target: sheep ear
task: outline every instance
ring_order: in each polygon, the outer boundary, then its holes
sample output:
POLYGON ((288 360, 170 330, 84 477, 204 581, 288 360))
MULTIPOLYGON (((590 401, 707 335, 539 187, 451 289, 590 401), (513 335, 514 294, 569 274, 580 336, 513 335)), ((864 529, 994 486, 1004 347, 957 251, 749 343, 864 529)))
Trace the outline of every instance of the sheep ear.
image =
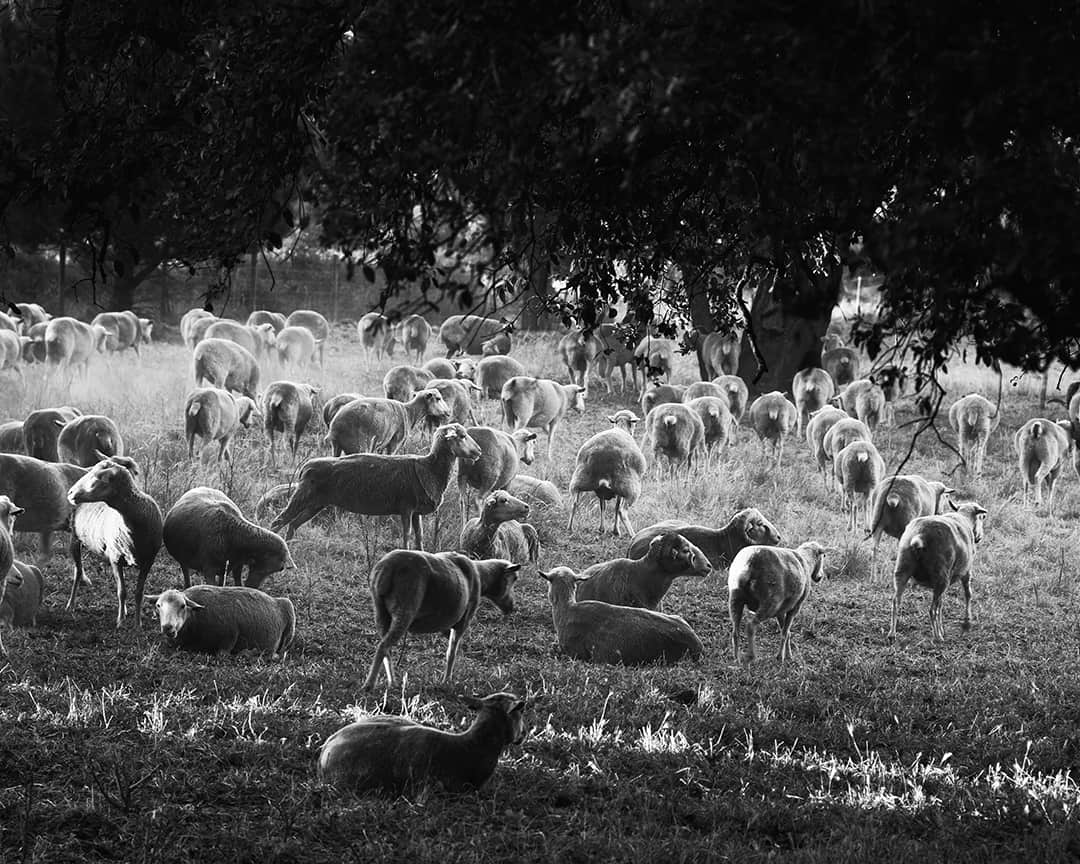
POLYGON ((591 577, 586 575, 578 574, 574 574, 574 580, 579 583, 588 581, 591 577))
POLYGON ((537 574, 546 581, 550 582, 552 577, 550 573, 537 569, 537 574))
POLYGON ((58 428, 62 428, 66 425, 65 421, 63 421, 59 419, 55 419, 53 422, 58 428))
POLYGON ((514 563, 509 565, 504 568, 504 572, 508 574, 518 572, 522 569, 522 565, 519 563, 514 563))
POLYGON ((526 441, 530 441, 534 440, 538 438, 538 434, 536 432, 528 431, 523 439, 526 441))
POLYGON ((987 515, 988 510, 977 504, 974 511, 977 516, 987 515))
POLYGON ((950 507, 953 511, 957 511, 959 510, 959 506, 954 502, 950 499, 948 502, 950 507))
POLYGON ((9 513, 12 516, 16 516, 25 512, 25 508, 19 507, 18 505, 12 504, 9 513))
POLYGON ((612 415, 607 415, 607 419, 610 423, 615 424, 617 421, 616 417, 612 415))
POLYGON ((205 608, 203 604, 200 604, 186 596, 185 601, 185 605, 190 608, 197 609, 201 609, 205 608))
POLYGON ((161 595, 159 594, 144 594, 144 601, 154 602, 155 604, 161 595))

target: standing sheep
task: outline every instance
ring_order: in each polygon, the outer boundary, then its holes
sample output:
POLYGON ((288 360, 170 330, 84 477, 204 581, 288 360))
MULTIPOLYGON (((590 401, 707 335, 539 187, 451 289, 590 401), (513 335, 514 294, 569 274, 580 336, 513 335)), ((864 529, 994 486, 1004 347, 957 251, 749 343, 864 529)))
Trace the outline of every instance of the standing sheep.
POLYGON ((692 470, 694 455, 704 449, 704 423, 696 412, 682 403, 658 405, 646 416, 646 442, 651 444, 654 468, 659 476, 660 455, 665 456, 671 473, 673 477, 684 463, 688 472, 692 470))
POLYGON ((156 595, 147 595, 147 599, 155 602, 162 634, 179 650, 224 656, 247 649, 282 657, 294 639, 296 617, 293 605, 288 598, 275 598, 255 588, 196 585, 181 591, 170 589, 156 595))
POLYGON ((528 517, 530 510, 529 504, 500 489, 483 499, 479 516, 464 522, 459 539, 459 550, 473 559, 501 558, 523 565, 537 563, 539 554, 539 539, 535 528, 521 521, 528 517))
POLYGON ((990 436, 1000 423, 1000 406, 995 407, 989 400, 979 394, 970 394, 954 402, 949 411, 949 424, 958 437, 959 449, 965 472, 977 477, 981 476, 986 450, 990 436))
POLYGON ((629 535, 634 533, 626 512, 640 497, 642 478, 646 470, 645 457, 629 430, 617 427, 624 422, 631 431, 638 418, 629 410, 623 410, 608 418, 616 428, 596 433, 582 445, 577 454, 575 467, 570 486, 570 493, 574 498, 567 528, 571 532, 575 514, 583 493, 594 492, 599 500, 600 516, 600 532, 603 533, 604 510, 607 500, 615 498, 615 510, 613 532, 618 537, 624 527, 629 535))
POLYGON ((842 388, 835 398, 841 408, 850 416, 857 418, 865 424, 871 434, 875 433, 880 422, 885 418, 886 404, 884 390, 871 379, 859 379, 842 388))
POLYGON ((266 310, 255 310, 250 313, 246 322, 248 327, 257 327, 264 324, 270 324, 275 334, 280 333, 286 326, 286 319, 283 314, 266 310))
POLYGON ((287 326, 277 333, 275 342, 279 364, 296 369, 303 369, 309 366, 315 359, 316 350, 322 351, 322 343, 317 341, 308 328, 297 326, 287 326))
POLYGON ((609 395, 613 390, 611 383, 611 373, 618 370, 621 376, 620 393, 625 393, 627 386, 627 370, 630 370, 632 380, 636 381, 633 348, 625 344, 619 336, 614 324, 603 324, 594 332, 602 346, 596 358, 596 367, 597 373, 607 388, 609 395))
POLYGON ((658 338, 647 335, 640 340, 634 351, 635 365, 641 372, 641 391, 645 390, 646 381, 653 377, 658 379, 661 374, 669 384, 674 366, 674 357, 675 345, 670 339, 658 338))
POLYGON ((714 382, 726 391, 729 407, 736 424, 740 423, 749 402, 749 392, 746 383, 736 375, 726 375, 715 378, 714 382))
POLYGON ((558 353, 566 367, 570 382, 580 385, 587 396, 588 390, 588 380, 593 370, 596 358, 602 347, 600 340, 593 335, 586 336, 583 330, 575 329, 562 337, 558 345, 558 353))
POLYGON ((1034 418, 1026 422, 1014 435, 1014 447, 1017 453, 1023 488, 1023 506, 1027 507, 1030 494, 1034 488, 1034 505, 1037 510, 1042 504, 1042 489, 1045 482, 1048 494, 1047 507, 1049 515, 1053 516, 1054 489, 1058 476, 1066 464, 1070 450, 1073 445, 1071 436, 1072 424, 1067 420, 1056 423, 1044 418, 1034 418))
POLYGON ((411 400, 417 391, 427 388, 432 381, 434 376, 425 370, 405 365, 391 367, 383 378, 383 390, 385 398, 391 399, 402 402, 407 402, 411 400))
POLYGON ((716 529, 698 525, 689 525, 677 520, 666 520, 643 529, 633 536, 626 553, 628 558, 640 558, 647 554, 653 540, 664 534, 676 532, 698 547, 708 559, 712 567, 718 571, 727 570, 735 555, 742 549, 751 545, 780 545, 781 537, 774 525, 756 508, 745 508, 735 513, 722 528, 716 529))
POLYGON ((196 345, 193 356, 194 379, 196 387, 201 387, 204 380, 208 380, 211 385, 240 393, 254 400, 257 396, 260 372, 256 359, 250 352, 233 342, 222 339, 206 339, 196 345))
POLYGON ((55 462, 59 461, 58 441, 60 430, 69 422, 83 414, 78 409, 70 406, 63 406, 58 408, 37 410, 28 414, 23 424, 23 434, 27 455, 44 461, 55 462))
POLYGON ((390 321, 387 316, 373 310, 361 316, 357 323, 357 331, 364 354, 366 364, 370 366, 373 353, 376 363, 384 352, 389 356, 392 352, 393 340, 390 321))
POLYGON ((511 352, 512 344, 510 334, 504 331, 493 336, 485 340, 481 343, 481 355, 486 356, 507 355, 511 352))
MULTIPOLYGON (((475 423, 476 419, 474 415, 471 394, 476 388, 472 381, 463 378, 454 380, 434 379, 428 383, 427 387, 437 391, 442 397, 450 412, 451 421, 462 424, 475 423)), ((434 429, 436 424, 429 421, 429 429, 434 429)))
POLYGON ((30 628, 36 626, 36 618, 44 598, 45 584, 41 571, 38 567, 14 560, 6 580, 0 586, 0 625, 11 627, 30 628))
POLYGON ((69 373, 69 384, 77 367, 85 378, 88 373, 90 360, 96 353, 96 344, 93 331, 90 325, 70 317, 60 317, 49 320, 45 334, 46 361, 53 367, 69 373))
POLYGON ((217 388, 199 388, 188 394, 185 404, 185 436, 188 446, 188 459, 193 458, 195 437, 200 436, 206 444, 217 442, 219 446, 217 460, 220 464, 223 458, 232 461, 231 441, 240 428, 250 428, 259 415, 254 401, 246 396, 239 396, 217 388))
POLYGON ((822 476, 826 489, 829 488, 828 474, 826 473, 827 457, 824 444, 825 437, 834 424, 849 417, 842 409, 829 405, 820 409, 812 414, 806 426, 806 440, 812 456, 819 472, 822 476))
MULTIPOLYGON (((23 508, 19 507, 6 495, 0 495, 0 605, 3 605, 8 576, 14 563, 14 549, 12 537, 15 519, 20 514, 24 512, 23 508)), ((0 655, 7 655, 3 644, 2 633, 0 630, 0 655)))
POLYGON ((792 389, 798 413, 797 433, 801 438, 808 424, 810 415, 827 405, 834 395, 834 387, 832 379, 822 368, 810 368, 799 371, 793 378, 792 389))
POLYGON ((821 366, 831 377, 836 387, 840 388, 850 383, 858 378, 860 359, 859 353, 854 349, 846 347, 840 347, 822 352, 821 366))
POLYGON ((687 386, 683 393, 682 401, 688 403, 695 399, 703 397, 711 397, 723 399, 727 405, 727 394, 723 388, 718 384, 712 381, 698 381, 687 386))
POLYGON ((437 389, 419 390, 408 402, 377 398, 358 398, 341 407, 331 419, 327 436, 334 456, 364 452, 393 454, 398 452, 411 430, 422 421, 435 427, 452 421, 450 409, 437 389))
POLYGON ((197 343, 201 338, 201 333, 196 336, 194 326, 196 322, 205 319, 210 321, 217 320, 215 316, 210 312, 200 308, 193 308, 183 315, 180 322, 180 330, 181 336, 185 344, 189 349, 193 349, 197 343))
POLYGON ((116 423, 105 415, 82 415, 67 422, 60 431, 57 441, 59 461, 90 468, 109 456, 125 456, 124 443, 116 423))
POLYGON ((458 476, 458 486, 463 526, 469 517, 472 501, 482 502, 492 491, 504 489, 517 472, 520 464, 530 465, 535 459, 535 445, 536 433, 525 429, 519 430, 510 435, 505 432, 487 427, 468 427, 467 432, 482 450, 481 458, 473 463, 459 465, 458 476))
POLYGON ((294 461, 296 460, 299 441, 315 412, 314 400, 320 388, 307 384, 299 384, 288 381, 279 381, 269 384, 263 395, 262 404, 262 412, 264 427, 268 440, 268 456, 271 466, 276 462, 276 444, 275 433, 281 433, 287 439, 294 461))
POLYGON ((570 408, 579 413, 583 413, 585 405, 583 388, 574 384, 563 385, 553 380, 519 376, 506 381, 500 396, 506 424, 514 431, 525 427, 545 429, 548 437, 547 459, 552 460, 555 430, 570 408))
POLYGON ((363 397, 358 393, 343 393, 335 396, 326 401, 323 405, 322 412, 324 423, 328 431, 333 419, 341 408, 354 401, 363 397))
POLYGON ((826 469, 826 488, 830 488, 829 477, 835 478, 835 466, 831 464, 840 452, 850 444, 859 441, 871 442, 871 433, 864 423, 854 418, 845 416, 838 420, 829 427, 822 440, 822 451, 826 469))
POLYGON ((447 348, 446 358, 451 357, 458 353, 481 355, 484 342, 504 332, 506 326, 500 321, 472 314, 451 316, 444 321, 439 330, 439 338, 447 348))
POLYGON ((407 355, 415 354, 415 362, 420 364, 426 351, 432 331, 432 327, 421 315, 411 314, 402 320, 399 327, 398 336, 407 355))
POLYGON ((834 473, 835 481, 841 494, 842 508, 849 513, 848 530, 855 531, 858 520, 858 514, 861 508, 865 530, 871 531, 870 516, 870 495, 884 476, 885 464, 876 447, 870 441, 857 441, 847 445, 837 454, 834 461, 834 473))
POLYGON ((758 397, 751 405, 749 411, 750 420, 760 441, 763 453, 766 452, 767 442, 771 444, 775 468, 779 468, 782 458, 784 439, 796 425, 798 410, 779 390, 758 397))
POLYGON ((877 579, 876 557, 882 534, 886 534, 899 540, 908 524, 915 518, 942 513, 948 496, 955 491, 939 481, 928 481, 918 475, 894 475, 880 481, 874 492, 872 502, 872 516, 870 527, 874 542, 871 565, 871 579, 877 579))
POLYGON ((223 319, 211 323, 205 331, 203 339, 221 339, 233 342, 242 347, 259 360, 268 359, 273 356, 276 342, 276 334, 272 324, 268 323, 252 326, 245 325, 229 319, 223 319))
POLYGON ((713 332, 706 335, 701 339, 700 348, 701 358, 705 368, 707 376, 711 378, 722 375, 735 375, 738 369, 741 352, 742 337, 740 333, 727 333, 713 332))
POLYGON ((19 378, 23 379, 22 365, 25 349, 33 340, 27 336, 20 336, 11 331, 0 329, 0 371, 9 369, 15 372, 19 378))
MULTIPOLYGON (((453 361, 441 357, 437 357, 424 362, 420 370, 429 374, 428 381, 435 379, 444 379, 449 380, 457 377, 458 372, 458 368, 453 361)), ((399 368, 412 370, 418 368, 411 366, 403 366, 399 368)), ((385 378, 384 380, 384 390, 385 388, 385 378)))
POLYGON ((906 368, 890 365, 877 370, 871 377, 881 388, 885 399, 885 412, 881 418, 895 426, 896 422, 895 415, 895 403, 904 392, 908 374, 906 368))
POLYGON ((643 416, 647 416, 652 409, 663 404, 683 403, 687 389, 685 385, 657 384, 649 387, 642 395, 640 405, 643 416))
POLYGON ((717 452, 730 443, 735 425, 725 397, 702 396, 686 401, 687 408, 697 414, 703 425, 703 447, 709 453, 717 452))
POLYGON ((493 399, 499 399, 504 385, 513 378, 526 376, 526 371, 523 365, 516 359, 505 355, 482 357, 477 366, 476 381, 484 398, 493 399))
POLYGON ((308 330, 312 335, 318 348, 319 366, 323 366, 325 345, 330 335, 330 325, 326 318, 319 313, 311 310, 296 310, 289 315, 286 320, 286 327, 296 327, 308 330))

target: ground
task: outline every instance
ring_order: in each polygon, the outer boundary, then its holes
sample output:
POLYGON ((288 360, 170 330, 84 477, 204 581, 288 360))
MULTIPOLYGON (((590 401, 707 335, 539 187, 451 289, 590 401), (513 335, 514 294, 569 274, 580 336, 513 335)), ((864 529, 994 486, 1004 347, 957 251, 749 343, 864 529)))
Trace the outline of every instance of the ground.
MULTIPOLYGON (((114 629, 115 603, 109 580, 98 573, 74 614, 63 609, 70 569, 59 538, 47 574, 49 590, 37 630, 4 633, 9 652, 0 669, 0 861, 413 861, 764 860, 1065 861, 1080 857, 1080 722, 1077 678, 1079 495, 1072 467, 1062 476, 1056 518, 1022 509, 1011 433, 1037 411, 1038 381, 1026 377, 1006 386, 1003 423, 991 441, 982 481, 951 475, 960 500, 975 498, 990 510, 974 576, 976 625, 961 633, 959 587, 946 596, 944 646, 930 643, 927 593, 915 588, 905 596, 896 645, 886 641, 892 584, 869 579, 869 543, 848 532, 836 498, 825 491, 802 440, 789 439, 779 472, 769 465, 747 427, 723 460, 673 480, 651 477, 631 516, 637 529, 669 516, 717 526, 744 505, 759 507, 792 545, 810 538, 841 548, 793 626, 795 660, 779 665, 777 628, 767 623, 759 635, 759 659, 747 670, 730 657, 725 578, 677 581, 665 609, 685 616, 706 645, 702 662, 642 670, 590 665, 559 656, 543 581, 529 571, 518 583, 518 611, 507 619, 485 606, 465 639, 452 683, 440 685, 443 637, 410 637, 403 685, 366 695, 360 690, 375 644, 367 581, 373 563, 400 540, 398 523, 344 516, 303 526, 291 546, 299 569, 275 576, 262 587, 293 598, 299 618, 297 639, 284 661, 243 656, 218 659, 174 653, 164 646, 150 611, 142 631, 114 629), (463 728, 471 717, 460 696, 506 689, 535 697, 527 741, 506 752, 492 780, 481 791, 453 796, 431 789, 397 801, 341 795, 315 783, 313 765, 321 742, 339 726, 372 712, 404 713, 447 729, 463 728)), ((180 345, 158 345, 95 369, 68 393, 33 369, 0 391, 0 420, 49 404, 69 403, 115 418, 163 511, 193 484, 221 485, 250 516, 257 496, 293 471, 287 457, 273 473, 262 466, 262 434, 245 433, 234 469, 220 482, 216 468, 188 462, 182 435, 182 402, 191 385, 190 356, 180 345)), ((568 536, 563 512, 540 520, 543 566, 584 567, 625 552, 626 538, 599 537, 591 505, 568 536)), ((555 456, 526 469, 566 490, 579 444, 606 424, 605 415, 633 400, 592 386, 586 412, 558 429, 555 456)), ((324 397, 352 389, 375 394, 388 362, 366 369, 354 336, 341 331, 327 354, 327 369, 286 376, 322 384, 324 397)), ((936 477, 953 469, 957 458, 928 432, 905 469, 936 477)), ((564 379, 549 336, 527 339, 515 352, 531 371, 564 379)), ((952 398, 976 389, 994 398, 996 378, 958 363, 946 381, 952 398)), ((453 480, 437 533, 428 530, 428 548, 453 548, 460 525, 453 480)), ((908 449, 912 427, 884 431, 877 439, 891 471, 908 449)), ((149 581, 153 591, 179 584, 180 570, 163 549, 149 581)), ((325 430, 316 422, 300 453, 315 454, 325 430)), ((681 358, 676 381, 696 378, 694 358, 681 358)), ((882 557, 888 574, 897 544, 886 539, 882 557)), ((20 558, 31 554, 25 534, 18 543, 20 558)))

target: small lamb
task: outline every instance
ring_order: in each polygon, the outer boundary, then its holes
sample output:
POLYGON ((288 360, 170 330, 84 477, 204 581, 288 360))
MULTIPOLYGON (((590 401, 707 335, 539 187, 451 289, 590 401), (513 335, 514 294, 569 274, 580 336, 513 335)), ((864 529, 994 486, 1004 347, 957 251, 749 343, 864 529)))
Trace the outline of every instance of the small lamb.
POLYGON ((812 584, 823 579, 826 548, 811 540, 794 549, 763 546, 748 546, 737 554, 730 567, 728 581, 732 647, 734 659, 739 661, 739 640, 744 607, 755 614, 747 622, 748 632, 745 659, 748 664, 755 659, 755 634, 761 621, 776 617, 781 629, 781 644, 778 656, 782 663, 791 657, 791 626, 802 605, 809 597, 812 584))
POLYGON ((834 460, 834 478, 841 495, 842 509, 849 513, 848 531, 854 531, 858 522, 858 514, 861 509, 865 529, 870 532, 870 498, 871 494, 885 474, 885 463, 874 444, 868 441, 857 441, 848 445, 837 454, 834 460))
POLYGON ((170 589, 156 595, 147 595, 147 599, 155 603, 162 633, 177 649, 222 656, 248 649, 281 657, 294 640, 296 617, 292 602, 287 598, 275 598, 255 588, 196 585, 181 591, 170 589))
POLYGON ((41 570, 37 567, 14 560, 4 584, 0 589, 0 626, 28 628, 36 626, 36 618, 44 598, 45 585, 41 570))
POLYGON ((654 539, 666 533, 676 532, 698 547, 717 571, 727 570, 731 562, 740 550, 751 545, 779 546, 782 538, 773 524, 756 508, 745 508, 735 513, 722 528, 717 529, 696 525, 688 525, 676 520, 663 521, 643 529, 633 536, 626 553, 628 558, 639 558, 646 555, 654 539))
POLYGON ((802 437, 812 414, 826 406, 833 397, 835 389, 832 379, 826 371, 820 368, 814 367, 798 371, 793 379, 792 390, 798 412, 797 434, 802 437))
POLYGON ((530 509, 529 505, 505 491, 500 490, 489 495, 483 501, 480 516, 467 521, 462 528, 459 540, 459 550, 475 559, 504 559, 520 565, 536 564, 539 556, 539 540, 536 528, 521 521, 529 517, 530 509))
MULTIPOLYGON (((7 587, 7 581, 15 560, 12 536, 15 518, 25 511, 18 506, 6 495, 0 495, 0 605, 3 604, 7 587)), ((3 645, 2 632, 0 632, 0 655, 6 655, 6 650, 3 645)))
POLYGON ((877 575, 876 558, 882 535, 886 534, 899 540, 907 526, 913 519, 923 516, 942 514, 948 496, 955 491, 939 481, 929 481, 918 475, 894 475, 880 481, 874 491, 872 501, 872 515, 869 527, 874 541, 871 566, 871 578, 876 579, 877 575))
POLYGON ((749 411, 750 421, 758 436, 762 449, 762 454, 766 453, 767 444, 771 444, 775 468, 779 468, 782 458, 784 439, 797 424, 798 409, 779 391, 773 391, 757 398, 751 405, 749 411))
POLYGON ((977 477, 981 476, 986 450, 990 436, 1000 423, 1000 409, 980 394, 969 394, 954 402, 949 411, 949 423, 958 437, 959 448, 965 472, 977 477))
POLYGON ((511 379, 504 385, 500 396, 506 424, 514 431, 524 427, 544 429, 548 437, 548 460, 553 458, 554 434, 556 429, 570 408, 581 414, 585 409, 584 388, 574 384, 564 385, 552 380, 520 376, 511 379))
POLYGON ((1054 491, 1058 476, 1067 463, 1068 456, 1073 445, 1071 421, 1065 420, 1056 423, 1044 418, 1034 418, 1026 422, 1014 435, 1014 447, 1017 453, 1023 488, 1023 506, 1027 507, 1032 488, 1034 491, 1034 505, 1037 510, 1042 504, 1042 489, 1045 482, 1048 493, 1047 506, 1049 515, 1053 516, 1054 491))
POLYGON ((639 419, 630 411, 624 409, 607 418, 616 428, 597 433, 587 440, 578 451, 573 475, 570 484, 570 493, 574 498, 566 530, 571 531, 575 514, 583 494, 593 491, 599 500, 601 534, 603 530, 605 505, 608 500, 615 498, 614 535, 619 536, 624 526, 628 535, 634 532, 626 512, 640 496, 642 480, 646 470, 645 458, 631 431, 639 419))

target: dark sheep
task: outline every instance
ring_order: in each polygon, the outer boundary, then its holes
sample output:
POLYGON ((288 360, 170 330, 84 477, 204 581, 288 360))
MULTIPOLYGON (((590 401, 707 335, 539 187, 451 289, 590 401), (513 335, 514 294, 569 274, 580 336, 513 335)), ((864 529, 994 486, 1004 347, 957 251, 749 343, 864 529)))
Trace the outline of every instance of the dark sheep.
POLYGON ((27 455, 44 461, 59 462, 58 441, 60 430, 69 422, 83 414, 78 409, 70 406, 63 406, 58 408, 44 409, 31 412, 23 423, 23 434, 27 455))
POLYGON ((223 656, 245 650, 282 656, 294 640, 296 617, 293 605, 288 598, 275 598, 255 588, 199 585, 180 591, 171 588, 158 595, 147 595, 147 599, 155 602, 161 631, 174 646, 181 650, 223 656))
POLYGON ((393 454, 398 452, 410 432, 419 422, 426 421, 436 427, 451 421, 451 411, 439 391, 432 389, 419 390, 408 402, 379 398, 359 398, 341 407, 330 422, 326 439, 330 444, 334 456, 364 452, 393 454))
POLYGON ((626 553, 628 558, 639 558, 646 555, 654 539, 666 533, 677 532, 700 549, 716 571, 726 570, 735 556, 741 549, 751 545, 780 545, 781 537, 774 525, 756 508, 746 508, 735 513, 722 528, 715 529, 704 526, 685 524, 676 520, 663 521, 643 529, 633 537, 626 553))
POLYGON ((500 558, 522 565, 537 563, 539 555, 539 540, 536 528, 521 521, 529 517, 530 505, 501 489, 484 498, 480 516, 470 520, 463 525, 458 545, 462 552, 476 559, 500 558))
POLYGON ((111 456, 125 456, 124 443, 116 423, 111 419, 103 415, 83 415, 70 420, 60 431, 57 441, 59 461, 66 462, 88 468, 111 456))

